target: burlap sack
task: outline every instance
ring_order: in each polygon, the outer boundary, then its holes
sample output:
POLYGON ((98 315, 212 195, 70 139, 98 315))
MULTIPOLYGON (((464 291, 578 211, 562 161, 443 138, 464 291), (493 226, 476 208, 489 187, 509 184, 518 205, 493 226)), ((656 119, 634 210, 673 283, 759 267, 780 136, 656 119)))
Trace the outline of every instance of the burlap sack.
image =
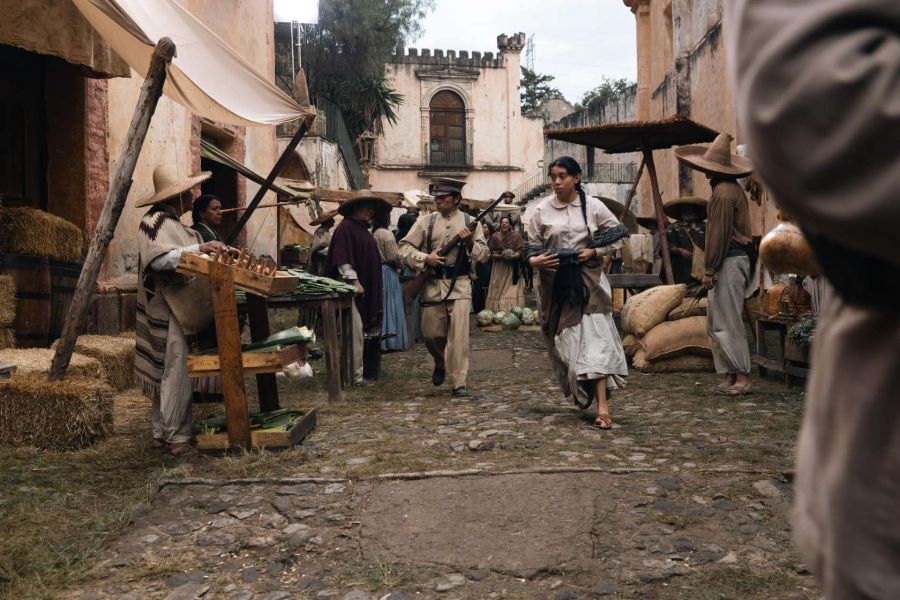
POLYGON ((710 357, 687 354, 659 360, 651 362, 646 359, 646 354, 642 348, 635 355, 633 359, 633 367, 644 373, 694 372, 715 372, 714 360, 710 357))
POLYGON ((666 320, 669 312, 682 303, 686 289, 685 284, 658 286, 647 290, 628 299, 622 309, 621 320, 623 330, 627 333, 642 336, 661 323, 666 320))
POLYGON ((711 356, 711 350, 707 332, 707 319, 704 315, 672 321, 667 321, 656 326, 641 339, 641 344, 647 361, 653 361, 683 354, 692 354, 706 356, 711 356))
POLYGON ((641 345, 639 341, 635 335, 629 334, 622 341, 624 351, 627 358, 632 358, 638 350, 641 350, 641 345))
POLYGON ((681 304, 670 311, 667 317, 668 322, 694 316, 706 316, 708 307, 708 298, 685 298, 681 304))

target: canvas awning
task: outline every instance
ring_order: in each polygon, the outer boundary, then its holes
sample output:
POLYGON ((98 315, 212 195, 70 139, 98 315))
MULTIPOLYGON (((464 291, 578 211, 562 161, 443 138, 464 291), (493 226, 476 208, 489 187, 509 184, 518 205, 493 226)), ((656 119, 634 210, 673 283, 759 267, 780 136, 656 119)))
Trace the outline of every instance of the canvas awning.
POLYGON ((273 125, 298 119, 305 114, 300 106, 259 73, 223 40, 175 0, 72 0, 80 11, 115 52, 142 77, 146 75, 156 43, 163 37, 170 37, 176 45, 176 58, 168 65, 164 94, 197 115, 218 122, 248 126, 273 125))
MULTIPOLYGON (((238 173, 260 185, 264 184, 265 177, 236 160, 207 140, 201 138, 201 156, 230 168, 238 173)), ((292 198, 298 196, 309 198, 313 186, 307 182, 296 182, 292 185, 293 180, 288 181, 277 177, 270 188, 278 194, 292 198)))

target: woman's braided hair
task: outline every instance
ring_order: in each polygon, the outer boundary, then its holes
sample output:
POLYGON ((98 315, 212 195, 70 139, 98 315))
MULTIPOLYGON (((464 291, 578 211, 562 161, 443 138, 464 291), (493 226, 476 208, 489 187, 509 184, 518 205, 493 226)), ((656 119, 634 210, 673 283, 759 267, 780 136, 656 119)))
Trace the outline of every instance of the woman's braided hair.
MULTIPOLYGON (((548 175, 554 166, 564 169, 568 175, 582 175, 582 170, 579 164, 574 158, 567 156, 562 156, 551 162, 548 168, 548 175)), ((587 207, 586 194, 583 188, 580 180, 575 185, 575 189, 580 197, 581 205, 581 209, 585 224, 588 230, 589 237, 592 235, 588 221, 587 214, 587 207)))

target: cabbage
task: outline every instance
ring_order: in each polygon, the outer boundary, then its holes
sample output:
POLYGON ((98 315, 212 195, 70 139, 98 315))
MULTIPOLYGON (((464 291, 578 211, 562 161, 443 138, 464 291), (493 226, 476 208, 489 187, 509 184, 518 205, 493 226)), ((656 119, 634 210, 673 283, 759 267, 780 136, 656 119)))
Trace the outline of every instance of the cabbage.
POLYGON ((493 323, 498 324, 500 324, 505 316, 508 314, 507 311, 499 311, 494 314, 493 321, 493 323))
POLYGON ((514 330, 518 329, 521 323, 517 316, 511 312, 506 313, 501 322, 502 328, 505 330, 514 330))
POLYGON ((522 314, 523 310, 521 307, 515 306, 515 307, 511 308, 509 312, 515 314, 517 318, 521 319, 522 314))
POLYGON ((494 313, 490 310, 486 309, 479 312, 476 316, 476 320, 479 326, 486 326, 491 324, 494 317, 494 313))
POLYGON ((522 311, 521 320, 523 325, 533 325, 535 321, 535 314, 533 310, 529 308, 524 308, 522 311))

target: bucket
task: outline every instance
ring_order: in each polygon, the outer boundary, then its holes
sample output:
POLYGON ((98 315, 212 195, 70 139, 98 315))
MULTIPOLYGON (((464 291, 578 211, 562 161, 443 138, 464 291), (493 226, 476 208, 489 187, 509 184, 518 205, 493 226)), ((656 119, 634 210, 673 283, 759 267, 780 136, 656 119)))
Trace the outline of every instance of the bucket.
POLYGON ((47 257, 10 254, 3 254, 0 258, 0 272, 10 275, 14 278, 16 287, 16 316, 13 324, 17 348, 38 347, 47 347, 50 342, 49 336, 50 318, 50 288, 49 262, 47 257))
POLYGON ((50 341, 56 340, 61 336, 67 313, 73 297, 82 268, 82 262, 68 262, 49 260, 50 289, 50 318, 49 333, 50 341))

